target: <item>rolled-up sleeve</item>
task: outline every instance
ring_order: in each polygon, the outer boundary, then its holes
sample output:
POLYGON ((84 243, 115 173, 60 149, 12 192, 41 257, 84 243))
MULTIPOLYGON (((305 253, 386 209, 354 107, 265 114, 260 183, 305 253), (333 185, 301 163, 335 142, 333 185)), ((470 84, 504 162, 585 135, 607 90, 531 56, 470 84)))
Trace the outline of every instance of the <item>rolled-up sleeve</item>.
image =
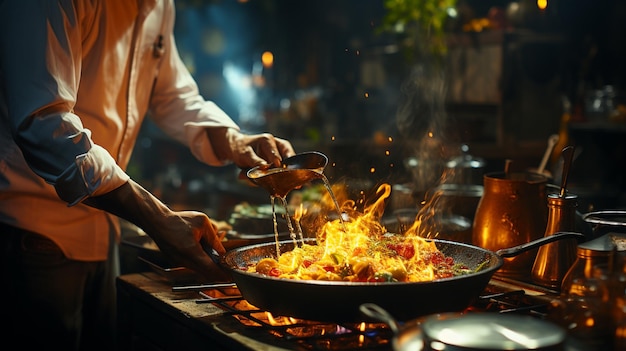
POLYGON ((159 73, 155 83, 153 94, 150 103, 150 114, 154 122, 171 137, 188 146, 194 156, 201 161, 210 165, 223 165, 225 160, 220 160, 214 153, 212 145, 205 132, 206 128, 220 127, 233 128, 239 130, 239 126, 218 106, 211 101, 205 100, 200 94, 197 84, 180 58, 172 32, 174 23, 170 23, 169 33, 165 42, 165 52, 159 67, 159 73))
POLYGON ((59 196, 71 205, 89 196, 103 194, 123 184, 129 178, 106 150, 94 144, 89 130, 84 127, 79 117, 73 112, 81 76, 81 25, 78 12, 87 10, 76 5, 71 1, 30 0, 26 1, 0 1, 0 51, 11 54, 1 54, 0 67, 9 125, 15 142, 19 147, 28 165, 35 173, 54 186, 59 196))

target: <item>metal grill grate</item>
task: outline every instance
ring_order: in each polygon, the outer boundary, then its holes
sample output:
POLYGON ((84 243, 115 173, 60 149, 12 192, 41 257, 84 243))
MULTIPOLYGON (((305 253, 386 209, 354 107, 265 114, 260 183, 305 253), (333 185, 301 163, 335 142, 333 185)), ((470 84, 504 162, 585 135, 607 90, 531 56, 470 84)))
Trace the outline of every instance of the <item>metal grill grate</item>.
MULTIPOLYGON (((262 331, 274 336, 294 343, 294 347, 303 350, 352 350, 357 348, 361 350, 392 350, 393 333, 385 323, 343 323, 339 324, 296 319, 288 317, 274 316, 270 313, 259 309, 249 303, 241 297, 236 287, 219 285, 213 288, 208 284, 200 293, 201 298, 196 303, 211 303, 223 309, 226 313, 239 321, 242 327, 262 331)), ((555 292, 528 285, 522 282, 508 281, 500 281, 493 279, 483 293, 464 313, 470 313, 480 311, 490 312, 526 314, 540 318, 545 318, 550 300, 556 296, 555 292)))

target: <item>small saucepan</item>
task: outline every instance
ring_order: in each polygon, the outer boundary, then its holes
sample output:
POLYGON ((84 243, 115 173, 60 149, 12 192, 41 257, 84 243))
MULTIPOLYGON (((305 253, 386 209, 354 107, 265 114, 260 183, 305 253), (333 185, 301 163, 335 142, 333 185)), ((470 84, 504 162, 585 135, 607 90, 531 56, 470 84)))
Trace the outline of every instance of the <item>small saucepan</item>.
POLYGON ((530 316, 517 314, 502 314, 494 312, 484 312, 462 313, 451 312, 429 315, 403 323, 398 322, 390 313, 376 304, 367 303, 360 306, 360 311, 366 316, 387 324, 394 334, 392 345, 394 351, 461 351, 516 350, 569 351, 578 350, 572 340, 568 340, 565 330, 556 324, 530 316))

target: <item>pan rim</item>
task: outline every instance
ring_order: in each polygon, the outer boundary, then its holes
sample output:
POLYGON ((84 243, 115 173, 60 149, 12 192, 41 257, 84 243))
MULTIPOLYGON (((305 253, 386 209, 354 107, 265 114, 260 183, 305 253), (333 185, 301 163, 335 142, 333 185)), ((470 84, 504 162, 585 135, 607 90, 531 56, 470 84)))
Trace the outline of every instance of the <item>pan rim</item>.
MULTIPOLYGON (((230 258, 241 252, 249 251, 259 247, 265 247, 277 244, 276 242, 261 243, 239 247, 228 251, 222 258, 222 262, 232 273, 257 279, 269 280, 279 282, 283 284, 302 284, 320 286, 362 287, 388 286, 425 285, 436 285, 447 284, 451 281, 455 281, 464 277, 476 277, 488 275, 490 278, 493 273, 501 268, 504 263, 503 258, 495 252, 476 246, 464 243, 441 239, 425 239, 437 244, 468 248, 468 249, 480 251, 486 255, 486 259, 494 258, 497 262, 489 267, 473 273, 438 279, 425 281, 411 282, 361 282, 339 281, 317 280, 302 280, 279 278, 257 273, 247 272, 241 267, 233 263, 228 262, 230 258)), ((278 246, 282 246, 287 244, 292 245, 294 241, 290 239, 278 241, 278 246)), ((315 238, 306 238, 304 242, 316 242, 315 238)))

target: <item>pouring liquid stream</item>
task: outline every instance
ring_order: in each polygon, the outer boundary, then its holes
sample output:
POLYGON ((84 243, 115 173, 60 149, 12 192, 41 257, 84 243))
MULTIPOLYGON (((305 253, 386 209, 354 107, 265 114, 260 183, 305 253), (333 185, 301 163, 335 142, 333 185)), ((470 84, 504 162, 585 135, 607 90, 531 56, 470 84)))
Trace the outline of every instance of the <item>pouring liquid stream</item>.
POLYGON ((280 256, 278 225, 276 214, 276 199, 278 199, 285 210, 285 215, 290 237, 296 246, 298 237, 303 243, 303 232, 297 220, 295 227, 287 203, 286 198, 290 191, 299 188, 305 184, 318 179, 322 180, 326 189, 334 204, 340 220, 345 231, 345 224, 340 207, 327 178, 323 173, 323 167, 318 169, 293 169, 282 167, 284 168, 257 169, 247 175, 257 184, 267 190, 270 194, 270 198, 272 210, 272 216, 275 239, 276 244, 277 256, 280 256))

